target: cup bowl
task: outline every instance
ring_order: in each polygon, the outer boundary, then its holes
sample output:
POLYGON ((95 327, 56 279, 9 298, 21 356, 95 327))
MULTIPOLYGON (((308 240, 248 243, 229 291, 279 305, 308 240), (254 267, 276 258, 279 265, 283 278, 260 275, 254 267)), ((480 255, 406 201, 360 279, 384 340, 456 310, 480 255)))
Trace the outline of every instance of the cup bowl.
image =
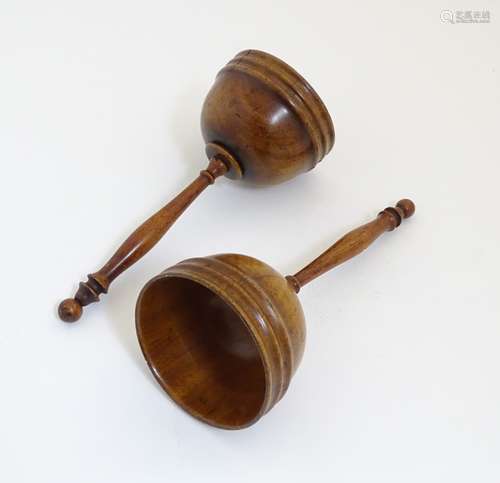
POLYGON ((236 55, 218 74, 214 84, 207 96, 202 109, 201 122, 202 134, 207 145, 207 155, 211 156, 219 151, 228 159, 227 152, 233 168, 228 171, 227 176, 234 179, 240 178, 254 184, 275 184, 283 182, 313 168, 332 148, 334 141, 334 129, 332 120, 323 102, 308 82, 289 65, 268 53, 256 50, 246 50, 236 55), (233 160, 239 165, 234 167, 233 160))
POLYGON ((143 354, 153 374, 161 386, 177 404, 190 414, 210 425, 226 429, 239 429, 252 425, 271 409, 284 395, 302 357, 305 340, 305 321, 300 303, 294 291, 285 278, 268 265, 254 258, 234 253, 186 260, 166 270, 148 282, 141 291, 136 306, 136 330, 143 354))

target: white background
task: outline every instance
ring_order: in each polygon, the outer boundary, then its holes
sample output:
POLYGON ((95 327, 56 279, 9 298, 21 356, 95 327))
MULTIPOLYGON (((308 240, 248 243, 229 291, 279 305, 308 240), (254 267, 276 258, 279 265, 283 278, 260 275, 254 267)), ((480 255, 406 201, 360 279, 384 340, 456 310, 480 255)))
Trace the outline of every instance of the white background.
POLYGON ((91 0, 87 2, 2 0, 0 10, 1 309, 0 354, 0 480, 7 482, 279 482, 500 482, 500 266, 499 245, 500 9, 495 1, 393 1, 155 1, 91 0), (300 295, 309 325, 305 358, 284 399, 254 427, 235 432, 213 429, 192 419, 173 404, 150 376, 135 337, 133 312, 138 291, 149 278, 182 259, 222 252, 240 252, 260 258, 286 274, 296 271, 345 233, 403 196, 415 199, 417 215, 376 242, 365 254, 312 283, 300 295), (251 189, 225 179, 208 189, 152 252, 117 281, 102 302, 88 308, 79 324, 67 325, 56 319, 57 302, 73 294, 78 280, 98 268, 136 226, 184 186, 206 165, 199 125, 200 107, 217 71, 240 49, 264 49, 288 61, 312 83, 333 115, 337 135, 334 149, 314 171, 276 188, 251 189), (441 10, 490 10, 491 24, 449 24, 440 20, 441 10))

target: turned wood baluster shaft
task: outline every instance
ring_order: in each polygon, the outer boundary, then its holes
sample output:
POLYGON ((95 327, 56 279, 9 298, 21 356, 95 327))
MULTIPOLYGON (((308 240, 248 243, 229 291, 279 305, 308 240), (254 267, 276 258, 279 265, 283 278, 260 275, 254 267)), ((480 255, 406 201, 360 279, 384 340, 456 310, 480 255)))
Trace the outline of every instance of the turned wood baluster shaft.
POLYGON ((294 275, 286 277, 289 282, 297 294, 301 287, 333 268, 359 254, 369 246, 382 234, 387 231, 392 231, 401 224, 402 220, 408 218, 414 214, 415 210, 415 205, 411 200, 405 199, 399 201, 395 207, 389 207, 379 213, 376 219, 351 231, 339 240, 332 246, 313 261, 294 275))
POLYGON ((227 172, 228 166, 220 159, 215 157, 210 160, 207 169, 201 171, 199 176, 170 202, 153 215, 134 231, 101 269, 94 273, 88 275, 88 281, 80 283, 79 288, 74 298, 64 300, 59 306, 58 312, 61 319, 67 322, 74 322, 80 318, 82 311, 82 307, 98 301, 100 294, 107 293, 110 284, 115 278, 145 255, 163 236, 178 218, 206 187, 213 183, 220 176, 227 172))

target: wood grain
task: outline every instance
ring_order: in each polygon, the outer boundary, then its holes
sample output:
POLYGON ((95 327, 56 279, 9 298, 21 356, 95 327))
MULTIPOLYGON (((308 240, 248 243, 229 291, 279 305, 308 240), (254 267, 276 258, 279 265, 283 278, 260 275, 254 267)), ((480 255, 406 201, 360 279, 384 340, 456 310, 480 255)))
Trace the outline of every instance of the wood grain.
POLYGON ((201 171, 199 176, 171 201, 149 218, 132 233, 120 246, 103 267, 96 272, 88 275, 88 281, 79 283, 79 288, 73 299, 67 299, 61 302, 58 311, 60 318, 66 322, 73 322, 79 319, 82 313, 82 307, 98 301, 100 295, 107 292, 112 281, 124 271, 138 261, 153 248, 184 211, 199 195, 208 186, 214 183, 216 179, 227 171, 227 166, 219 157, 214 157, 209 163, 207 169, 201 171))
POLYGON ((101 294, 106 293, 113 280, 147 253, 164 235, 169 228, 201 192, 219 176, 224 175, 231 179, 245 181, 256 184, 273 184, 280 183, 311 169, 331 150, 334 140, 334 132, 332 120, 322 101, 305 79, 286 63, 267 53, 254 50, 247 50, 240 53, 220 71, 204 103, 201 118, 202 131, 210 164, 185 190, 135 230, 101 269, 89 275, 86 282, 81 282, 74 298, 64 300, 59 306, 59 316, 63 321, 74 322, 82 316, 82 307, 98 301, 101 294))
POLYGON ((408 200, 401 200, 395 208, 387 208, 373 221, 351 232, 295 276, 284 277, 270 266, 254 258, 237 254, 223 254, 185 260, 169 268, 147 283, 139 295, 136 306, 136 330, 143 354, 154 376, 162 387, 178 405, 193 416, 208 424, 225 429, 240 429, 252 425, 277 404, 284 395, 300 363, 304 351, 306 332, 305 319, 297 294, 300 286, 359 253, 384 232, 392 230, 414 213, 414 204, 408 200))
POLYGON ((286 277, 292 285, 297 294, 301 287, 328 271, 359 254, 367 248, 382 234, 387 231, 391 231, 400 225, 402 220, 413 215, 415 211, 415 206, 411 200, 405 199, 399 201, 395 208, 389 207, 379 213, 376 219, 346 234, 327 250, 305 267, 294 275, 286 277))

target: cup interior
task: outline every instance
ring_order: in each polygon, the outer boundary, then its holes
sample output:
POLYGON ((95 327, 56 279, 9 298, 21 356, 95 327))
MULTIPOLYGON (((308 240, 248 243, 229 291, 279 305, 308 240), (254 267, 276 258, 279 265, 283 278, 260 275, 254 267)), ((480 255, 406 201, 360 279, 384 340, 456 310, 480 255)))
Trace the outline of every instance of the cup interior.
POLYGON ((266 394, 266 373, 260 351, 252 333, 245 322, 231 306, 217 294, 195 281, 175 276, 159 276, 148 283, 141 293, 137 304, 136 319, 137 332, 143 353, 151 370, 160 384, 173 400, 193 416, 215 426, 230 429, 237 429, 248 426, 260 417, 266 394))

